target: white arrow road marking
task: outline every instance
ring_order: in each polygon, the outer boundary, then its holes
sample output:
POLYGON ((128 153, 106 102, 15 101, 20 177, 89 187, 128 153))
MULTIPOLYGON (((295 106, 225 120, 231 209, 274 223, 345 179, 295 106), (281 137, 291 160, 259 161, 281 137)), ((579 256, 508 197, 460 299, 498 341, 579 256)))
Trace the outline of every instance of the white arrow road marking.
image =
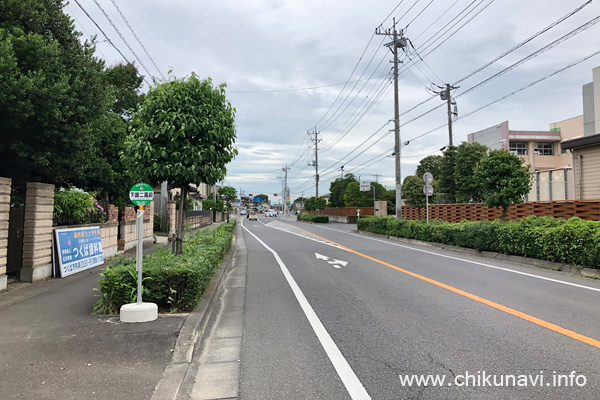
POLYGON ((317 259, 321 259, 326 261, 330 264, 335 268, 341 268, 341 266, 335 264, 340 264, 345 267, 346 265, 347 267, 348 262, 340 260, 335 259, 331 260, 330 259, 328 256, 325 256, 318 253, 315 253, 315 255, 317 259))
MULTIPOLYGON (((340 264, 345 267, 346 265, 347 267, 348 262, 335 259, 327 262, 330 264, 340 264)), ((339 268, 338 266, 335 267, 339 268)))

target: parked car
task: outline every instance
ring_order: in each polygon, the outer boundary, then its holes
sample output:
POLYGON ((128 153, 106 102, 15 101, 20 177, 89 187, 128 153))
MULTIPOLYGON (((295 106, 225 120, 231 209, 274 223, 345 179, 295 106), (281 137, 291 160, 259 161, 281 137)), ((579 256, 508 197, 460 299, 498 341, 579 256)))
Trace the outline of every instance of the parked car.
POLYGON ((258 216, 256 212, 252 211, 249 214, 248 219, 250 220, 254 220, 254 221, 258 220, 258 216))

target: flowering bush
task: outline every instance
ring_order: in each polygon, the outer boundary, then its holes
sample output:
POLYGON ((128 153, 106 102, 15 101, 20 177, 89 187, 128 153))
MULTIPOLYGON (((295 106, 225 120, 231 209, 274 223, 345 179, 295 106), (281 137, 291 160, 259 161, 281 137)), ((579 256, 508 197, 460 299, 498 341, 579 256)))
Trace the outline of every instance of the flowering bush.
POLYGON ((84 190, 74 187, 66 189, 61 187, 55 191, 54 210, 54 217, 56 225, 75 224, 84 224, 92 222, 103 222, 106 220, 105 215, 105 211, 94 197, 96 193, 90 192, 85 192, 84 190))

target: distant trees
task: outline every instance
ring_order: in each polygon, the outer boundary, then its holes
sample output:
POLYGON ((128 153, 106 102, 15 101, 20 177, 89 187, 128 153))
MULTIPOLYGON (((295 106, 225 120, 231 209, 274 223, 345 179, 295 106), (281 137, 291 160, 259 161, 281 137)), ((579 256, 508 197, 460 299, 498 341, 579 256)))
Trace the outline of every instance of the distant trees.
POLYGON ((308 211, 313 211, 320 210, 326 208, 327 204, 327 202, 325 198, 321 197, 313 197, 306 199, 304 203, 304 209, 308 211))

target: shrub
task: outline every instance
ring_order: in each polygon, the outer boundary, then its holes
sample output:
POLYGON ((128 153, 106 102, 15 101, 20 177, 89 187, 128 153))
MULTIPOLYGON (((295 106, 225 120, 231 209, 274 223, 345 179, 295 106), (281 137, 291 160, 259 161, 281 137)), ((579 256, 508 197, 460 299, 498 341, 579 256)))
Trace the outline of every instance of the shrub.
POLYGON ((297 217, 298 222, 299 221, 305 222, 320 223, 328 223, 329 221, 329 216, 325 215, 319 215, 304 213, 299 213, 297 217))
POLYGON ((576 218, 565 220, 559 218, 531 216, 520 220, 502 223, 498 221, 464 221, 460 223, 450 223, 438 221, 397 220, 393 217, 379 217, 357 220, 357 228, 364 231, 476 249, 480 251, 489 251, 572 264, 583 267, 600 268, 600 221, 586 221, 576 218))
MULTIPOLYGON (((156 303, 160 309, 168 309, 172 312, 184 312, 192 310, 198 303, 218 266, 222 261, 226 252, 230 250, 232 245, 233 230, 236 221, 232 220, 212 230, 205 230, 199 231, 184 242, 182 255, 178 256, 172 255, 166 250, 161 250, 143 257, 143 294, 144 301, 156 303)), ((120 307, 124 304, 135 302, 137 297, 137 274, 135 266, 135 259, 120 256, 110 260, 99 283, 101 295, 93 310, 101 311, 107 314, 114 314, 119 312, 120 307)))
POLYGON ((89 192, 89 193, 75 187, 67 188, 60 188, 55 191, 54 208, 53 216, 57 225, 79 224, 84 224, 92 222, 102 222, 106 221, 105 212, 102 206, 96 201, 94 197, 97 193, 89 192))

